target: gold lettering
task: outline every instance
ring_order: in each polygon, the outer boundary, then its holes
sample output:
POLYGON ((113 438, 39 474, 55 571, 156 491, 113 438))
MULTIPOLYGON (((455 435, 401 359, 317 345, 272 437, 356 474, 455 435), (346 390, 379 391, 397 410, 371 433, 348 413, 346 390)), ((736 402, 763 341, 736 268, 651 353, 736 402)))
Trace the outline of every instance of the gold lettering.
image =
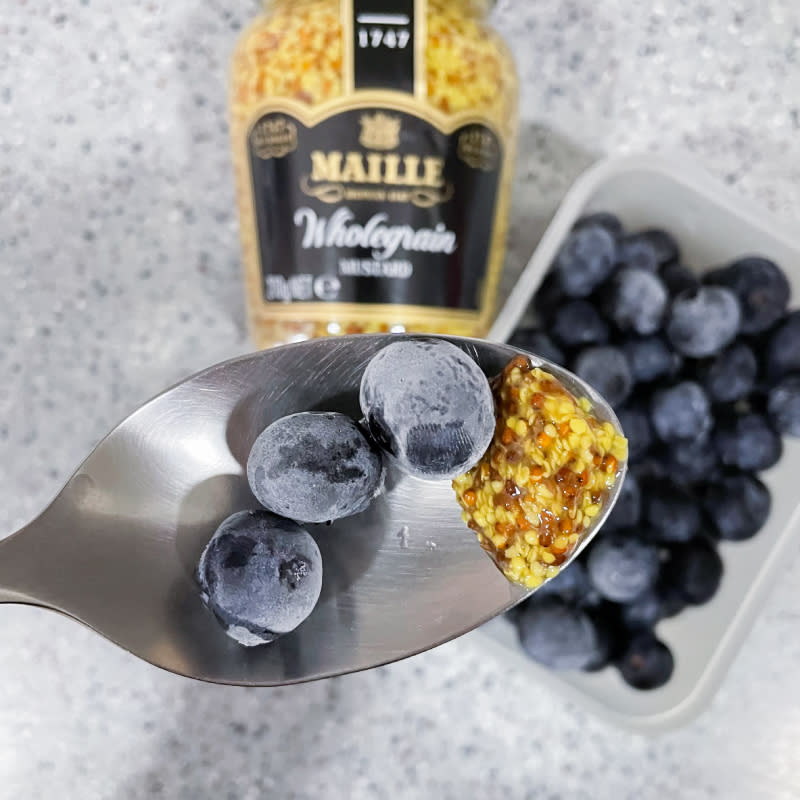
POLYGON ((333 151, 326 153, 319 150, 311 151, 311 170, 310 181, 317 183, 338 183, 420 187, 442 189, 446 184, 444 173, 445 162, 442 158, 431 156, 388 154, 333 151))
POLYGON ((367 157, 368 167, 368 183, 379 184, 383 181, 382 179, 383 155, 376 153, 369 153, 367 157))
POLYGON ((389 185, 402 185, 403 182, 399 175, 399 168, 401 159, 399 155, 392 154, 385 156, 384 182, 389 185))
POLYGON ((317 182, 342 182, 342 164, 343 154, 338 151, 333 151, 327 154, 321 151, 312 151, 311 156, 312 165, 311 180, 317 182))
POLYGON ((417 186, 422 185, 419 174, 420 158, 414 155, 405 155, 403 161, 404 165, 405 177, 404 184, 412 186, 417 186))
POLYGON ((424 174, 423 185, 429 186, 435 188, 442 188, 446 185, 443 173, 445 164, 444 159, 433 157, 427 157, 423 159, 424 167, 424 174))
POLYGON ((344 183, 367 183, 367 175, 364 166, 362 155, 356 152, 351 152, 347 154, 345 164, 340 179, 344 183))

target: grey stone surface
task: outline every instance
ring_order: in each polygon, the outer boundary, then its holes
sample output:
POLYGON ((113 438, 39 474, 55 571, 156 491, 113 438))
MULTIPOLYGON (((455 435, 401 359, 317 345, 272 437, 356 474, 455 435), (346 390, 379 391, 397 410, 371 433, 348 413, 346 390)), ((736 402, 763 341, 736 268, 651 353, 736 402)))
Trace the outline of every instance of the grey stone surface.
MULTIPOLYGON (((191 683, 148 667, 67 619, 26 607, 2 607, 0 615, 0 798, 298 798, 614 798, 798 798, 800 618, 800 565, 794 564, 777 587, 709 711, 685 729, 651 741, 614 729, 489 655, 479 637, 469 637, 404 663, 343 679, 276 690, 244 690, 191 683)), ((247 349, 225 111, 225 72, 236 33, 257 10, 257 3, 216 0, 79 0, 3 0, 0 16, 0 374, 0 536, 22 525, 46 504, 95 442, 118 420, 156 391, 193 370, 247 349)), ((800 204, 800 7, 795 0, 681 0, 500 0, 495 16, 521 62, 526 127, 506 292, 565 188, 598 152, 675 151, 692 156, 739 192, 791 222, 800 204)))

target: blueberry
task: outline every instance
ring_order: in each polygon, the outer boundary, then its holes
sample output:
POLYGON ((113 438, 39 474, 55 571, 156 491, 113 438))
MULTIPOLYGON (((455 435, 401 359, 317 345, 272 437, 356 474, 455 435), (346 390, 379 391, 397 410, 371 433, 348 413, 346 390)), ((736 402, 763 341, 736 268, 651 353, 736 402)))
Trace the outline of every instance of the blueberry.
POLYGON ((800 309, 790 313, 775 330, 771 335, 767 344, 767 372, 769 377, 774 380, 780 378, 787 373, 800 371, 800 309))
POLYGON ((266 511, 244 511, 233 514, 221 524, 204 550, 199 562, 197 576, 203 599, 225 628, 228 635, 247 647, 271 642, 279 636, 293 630, 309 616, 318 601, 322 583, 322 565, 320 552, 313 538, 297 524, 266 511))
POLYGON ((661 619, 671 618, 678 615, 686 608, 687 604, 686 600, 680 589, 666 579, 664 575, 662 574, 656 584, 655 589, 660 600, 661 619))
POLYGON ((706 282, 727 287, 735 293, 739 300, 741 308, 741 331, 746 334, 754 334, 762 332, 774 325, 786 311, 790 295, 790 286, 784 273, 775 263, 767 259, 758 257, 748 257, 737 261, 727 267, 709 272, 705 277, 706 282))
POLYGON ((668 682, 673 672, 674 666, 674 659, 668 647, 649 632, 642 632, 633 638, 619 662, 618 666, 622 677, 632 687, 641 690, 650 690, 659 688, 668 682))
POLYGON ((548 595, 556 596, 572 605, 581 606, 597 606, 602 599, 590 581, 584 563, 580 560, 576 560, 563 569, 553 578, 541 585, 529 602, 536 601, 548 595))
POLYGON ((629 395, 633 387, 633 380, 628 362, 620 348, 609 346, 596 346, 584 349, 577 357, 573 365, 574 372, 594 388, 613 406, 621 404, 629 395))
POLYGON ((555 261, 554 269, 559 279, 560 285, 565 294, 573 298, 586 297, 610 275, 617 260, 615 237, 604 227, 595 223, 584 225, 573 230, 567 237, 555 261))
POLYGON ((800 437, 800 374, 793 374, 785 377, 770 390, 768 398, 768 411, 771 422, 780 433, 800 437))
POLYGON ((693 495, 686 489, 671 481, 650 481, 645 484, 643 505, 645 518, 652 536, 657 542, 685 542, 692 538, 699 529, 701 520, 699 507, 693 495))
POLYGON ((521 611, 517 618, 518 631, 521 645, 530 658, 548 667, 558 670, 580 670, 590 666, 601 657, 605 646, 597 627, 590 616, 585 610, 575 607, 556 597, 548 596, 538 600, 534 597, 521 611))
POLYGON ((669 467, 661 453, 656 452, 652 452, 632 465, 631 470, 635 475, 641 486, 648 481, 664 479, 670 477, 669 467))
POLYGON ((535 328, 525 328, 516 330, 509 340, 509 344, 554 363, 561 365, 566 364, 566 358, 563 352, 547 333, 535 328))
POLYGON ((721 460, 724 465, 738 468, 744 471, 759 471, 767 469, 777 463, 782 453, 782 444, 780 436, 770 426, 761 414, 750 413, 735 416, 728 420, 720 420, 714 434, 714 444, 721 460))
POLYGON ((544 278, 536 292, 531 305, 539 322, 548 323, 557 309, 568 300, 562 289, 559 275, 552 269, 544 278))
POLYGON ((592 672, 612 664, 624 653, 630 639, 630 631, 623 621, 621 611, 623 606, 605 600, 601 604, 589 609, 588 613, 599 630, 603 647, 599 658, 585 669, 592 672))
POLYGON ((709 362, 699 365, 698 376, 711 401, 717 403, 732 403, 750 394, 755 386, 758 369, 758 363, 752 348, 742 342, 736 342, 709 362))
POLYGON ((677 262, 665 265, 661 271, 661 277, 671 297, 675 297, 683 292, 697 290, 700 286, 700 281, 696 274, 687 267, 677 262))
POLYGON ((711 409, 707 396, 699 384, 689 381, 684 381, 670 387, 656 391, 653 395, 650 408, 652 424, 657 435, 666 442, 673 442, 683 440, 696 440, 704 438, 710 430, 712 425, 711 409))
POLYGON ((696 290, 687 290, 678 295, 673 301, 666 330, 670 342, 680 354, 695 358, 702 358, 714 355, 720 351, 734 339, 739 329, 741 314, 737 297, 731 290, 716 286, 703 286, 696 290))
POLYGON ((672 235, 665 231, 657 229, 651 229, 624 237, 619 244, 619 261, 624 265, 654 271, 661 267, 679 262, 680 254, 678 244, 672 235))
POLYGON ((705 439, 680 441, 671 445, 667 453, 668 473, 676 476, 681 483, 687 483, 704 482, 712 479, 720 472, 720 462, 716 451, 705 439))
POLYGON ((552 334, 562 347, 571 348, 576 348, 589 345, 605 344, 609 338, 609 327, 592 304, 585 300, 575 300, 562 305, 553 315, 550 325, 552 334))
POLYGON ((599 226, 607 230, 612 236, 617 237, 621 236, 623 232, 623 226, 618 217, 611 213, 607 212, 597 212, 580 217, 574 225, 572 230, 577 230, 582 228, 599 226))
POLYGON ((488 380, 475 362, 455 345, 440 339, 413 339, 391 343, 376 354, 365 368, 360 389, 360 405, 370 431, 378 442, 393 456, 398 467, 409 474, 426 479, 451 479, 466 472, 478 462, 491 443, 495 425, 494 402, 488 380))
POLYGON ((608 318, 612 320, 618 329, 623 332, 631 331, 643 335, 653 334, 661 327, 668 304, 668 293, 660 278, 655 274, 640 269, 624 268, 614 274, 603 291, 602 296, 603 309, 608 318))
POLYGON ((643 270, 654 273, 658 270, 659 265, 658 256, 655 246, 647 237, 639 233, 623 237, 618 243, 618 261, 623 267, 643 270))
POLYGON ((658 263, 662 266, 670 265, 680 260, 680 249, 678 244, 674 237, 667 231, 660 229, 649 229, 636 235, 649 241, 655 249, 658 263))
POLYGON ((734 541, 741 541, 753 537, 765 523, 771 510, 771 499, 768 488, 754 476, 745 473, 722 477, 707 488, 703 501, 706 513, 713 522, 719 538, 734 541))
POLYGON ((248 459, 247 470, 248 481, 255 497, 268 509, 279 515, 302 522, 319 523, 334 520, 361 512, 367 507, 380 488, 382 480, 382 463, 380 454, 368 441, 355 422, 345 415, 336 413, 303 412, 278 419, 263 431, 254 444, 248 459))
POLYGON ((616 412, 623 432, 628 441, 628 453, 630 462, 635 463, 639 461, 646 455, 654 441, 654 435, 648 412, 639 405, 631 404, 620 407, 616 412))
POLYGON ((630 630, 650 629, 663 617, 663 605, 661 596, 655 587, 647 590, 638 597, 623 605, 621 612, 622 621, 630 630))
POLYGON ((681 359, 661 336, 654 335, 641 338, 635 338, 627 339, 622 345, 623 351, 628 359, 634 379, 638 382, 648 382, 661 378, 675 375, 681 367, 681 359))
POLYGON ((633 528, 638 525, 641 517, 641 494, 638 479, 629 471, 625 477, 617 501, 605 523, 605 531, 633 528))
POLYGON ((655 584, 659 569, 659 554, 656 546, 638 539, 627 532, 609 532, 596 541, 587 559, 587 569, 593 585, 607 599, 616 602, 628 602, 655 584))
POLYGON ((714 545, 704 537, 698 537, 672 548, 664 570, 664 579, 678 589, 687 603, 695 605, 707 603, 718 590, 723 574, 723 563, 714 545))
POLYGON ((624 649, 627 644, 628 632, 622 623, 617 605, 603 600, 600 604, 587 609, 587 613, 594 624, 598 633, 598 645, 594 657, 583 669, 588 672, 595 672, 611 665, 624 649))

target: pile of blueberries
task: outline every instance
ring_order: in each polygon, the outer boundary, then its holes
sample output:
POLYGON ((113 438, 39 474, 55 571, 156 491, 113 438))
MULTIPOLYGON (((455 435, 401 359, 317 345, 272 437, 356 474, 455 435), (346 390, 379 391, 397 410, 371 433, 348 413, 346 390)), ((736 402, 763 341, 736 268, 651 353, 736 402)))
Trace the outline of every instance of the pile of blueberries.
POLYGON ((366 366, 360 385, 360 406, 363 416, 358 422, 339 412, 300 412, 275 420, 257 438, 248 456, 247 475, 250 488, 263 509, 239 511, 223 521, 201 555, 196 575, 203 599, 230 637, 246 647, 268 643, 298 627, 312 612, 321 594, 323 568, 320 550, 306 525, 330 523, 365 511, 382 489, 386 463, 404 473, 428 480, 452 479, 470 470, 490 445, 495 425, 494 403, 489 382, 477 363, 458 347, 444 340, 417 338, 394 341, 379 351, 366 366))
POLYGON ((614 664, 628 684, 638 689, 654 689, 668 682, 674 667, 673 653, 653 632, 657 622, 713 598, 722 578, 723 564, 716 549, 719 541, 743 541, 757 534, 770 512, 771 496, 756 474, 777 464, 782 454, 782 435, 800 436, 800 311, 789 312, 790 286, 782 270, 767 258, 747 257, 700 275, 684 266, 676 240, 666 231, 653 229, 628 235, 614 214, 596 213, 579 220, 567 238, 532 303, 538 327, 518 329, 510 343, 571 369, 593 386, 613 405, 629 442, 630 467, 621 495, 604 529, 580 558, 511 614, 526 653, 553 669, 597 670, 614 664))

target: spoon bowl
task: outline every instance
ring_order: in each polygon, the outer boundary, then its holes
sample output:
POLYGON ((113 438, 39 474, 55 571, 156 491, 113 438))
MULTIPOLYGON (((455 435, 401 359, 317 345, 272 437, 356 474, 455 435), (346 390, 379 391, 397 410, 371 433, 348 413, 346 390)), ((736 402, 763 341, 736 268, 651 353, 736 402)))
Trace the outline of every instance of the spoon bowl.
MULTIPOLYGON (((149 663, 190 678, 237 685, 282 685, 367 669, 418 653, 461 635, 514 606, 532 592, 506 581, 463 522, 449 481, 426 482, 389 470, 385 490, 364 513, 334 523, 308 526, 323 555, 323 590, 316 609, 300 627, 267 646, 246 649, 228 638, 201 600, 194 573, 200 554, 221 521, 234 511, 259 507, 247 484, 244 464, 257 435, 276 418, 303 410, 333 410, 359 417, 358 388, 364 368, 375 353, 399 335, 389 334, 320 339, 270 349, 218 364, 165 391, 130 415, 99 444, 45 511, 23 529, 0 542, 0 601, 36 605, 67 614, 149 663)), ((521 351, 504 344, 441 336, 466 351, 491 378, 521 351)), ((563 368, 524 352, 559 379, 572 394, 590 398, 595 416, 620 426, 610 407, 594 390, 563 368)), ((622 483, 621 474, 599 516, 571 559, 586 545, 611 511, 622 483)))

